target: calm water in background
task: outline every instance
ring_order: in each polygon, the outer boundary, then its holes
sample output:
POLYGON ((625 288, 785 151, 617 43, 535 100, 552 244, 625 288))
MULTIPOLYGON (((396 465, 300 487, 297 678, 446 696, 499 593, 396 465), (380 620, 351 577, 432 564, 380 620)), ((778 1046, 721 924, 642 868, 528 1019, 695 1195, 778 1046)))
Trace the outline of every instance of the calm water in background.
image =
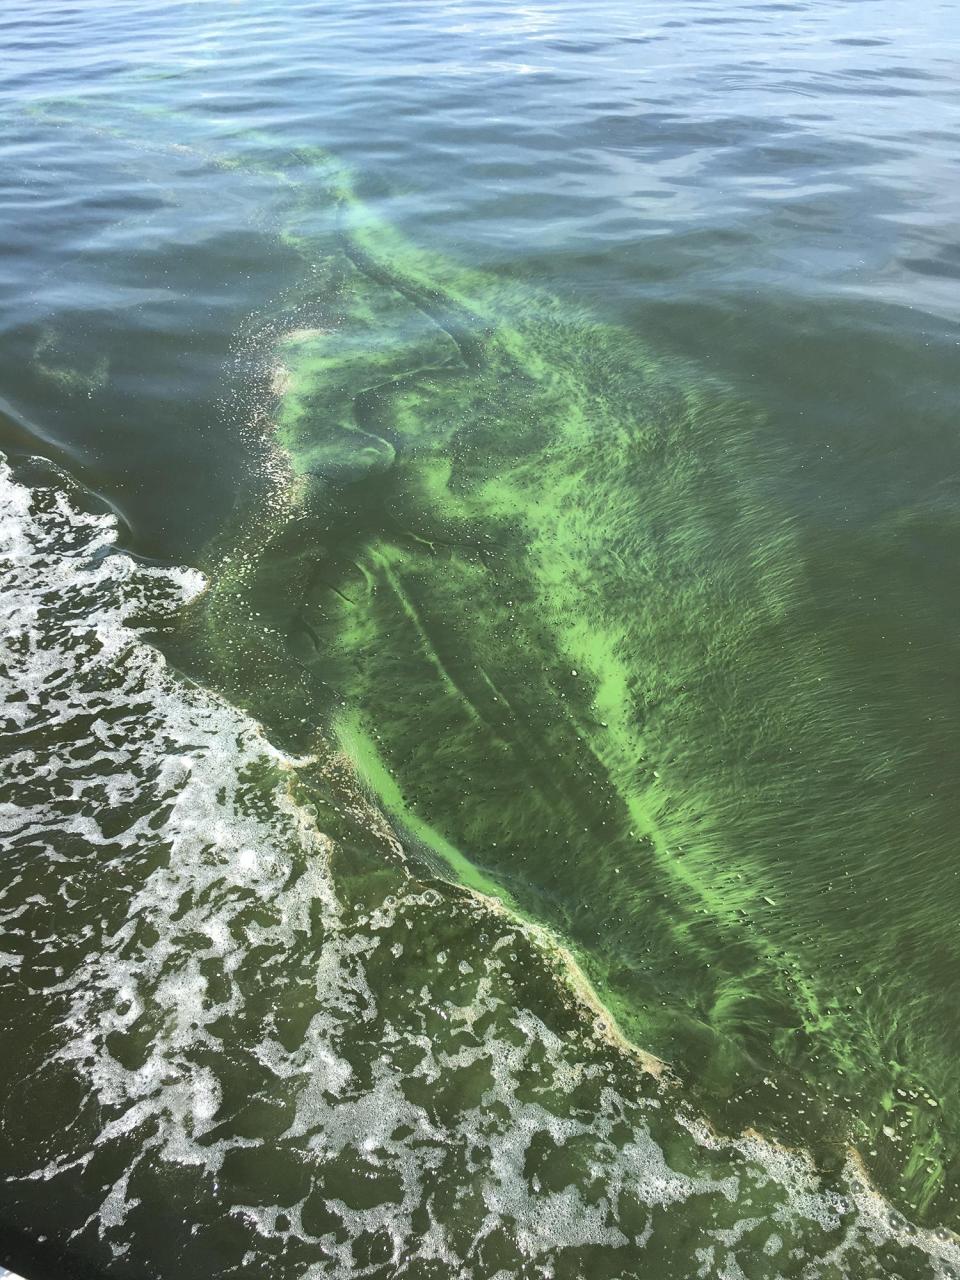
MULTIPOLYGON (((10 1264, 63 1274, 504 1275, 926 1275, 954 1267, 945 1236, 909 1234, 902 1220, 958 1226, 957 920, 958 546, 960 11, 898 3, 636 6, 218 4, 36 5, 4 16, 0 337, 9 631, 2 1017, 7 1040, 1 1217, 10 1264), (706 810, 711 844, 690 871, 717 937, 673 921, 675 881, 636 879, 623 901, 609 897, 601 820, 562 863, 545 844, 517 866, 463 834, 489 830, 482 755, 464 762, 456 800, 442 782, 417 811, 567 942, 634 1040, 672 1061, 680 1082, 664 1100, 630 1062, 585 1034, 550 962, 517 926, 401 859, 382 816, 330 762, 314 777, 284 715, 234 683, 174 629, 177 609, 258 481, 267 348, 324 301, 330 229, 300 206, 329 202, 329 179, 311 169, 308 146, 348 167, 362 207, 410 244, 430 247, 483 318, 536 316, 545 296, 616 333, 617 369, 661 367, 685 386, 721 388, 730 410, 700 473, 648 528, 678 600, 715 570, 694 510, 721 511, 719 475, 750 514, 720 565, 718 597, 693 592, 707 638, 731 602, 771 600, 734 667, 703 639, 703 684, 677 663, 699 706, 658 765, 673 793, 706 810), (713 1139, 703 1117, 727 1133, 753 1128, 814 1152, 824 1182, 779 1149, 713 1139), (850 1137, 894 1214, 837 1172, 850 1137), (125 626, 139 623, 212 693, 177 680, 125 626), (796 1019, 763 986, 780 961, 799 976, 796 1019), (258 713, 266 739, 218 690, 258 713)), ((375 671, 354 692, 392 760, 411 733, 375 671)), ((636 484, 648 504, 686 464, 683 433, 636 484)), ((537 347, 563 386, 592 333, 537 347)), ((632 376, 613 371, 599 396, 631 404, 632 376)), ((675 618, 652 637, 695 645, 675 618)), ((548 708, 523 739, 553 741, 548 708)))

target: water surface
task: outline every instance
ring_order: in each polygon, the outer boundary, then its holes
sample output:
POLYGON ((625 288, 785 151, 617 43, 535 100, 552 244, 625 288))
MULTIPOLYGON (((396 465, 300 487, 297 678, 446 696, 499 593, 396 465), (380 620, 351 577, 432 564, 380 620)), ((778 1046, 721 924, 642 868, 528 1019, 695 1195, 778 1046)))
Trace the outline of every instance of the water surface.
POLYGON ((8 1262, 30 1274, 225 1275, 268 1267, 285 1275, 948 1275, 957 1216, 956 678, 956 309, 957 11, 883 3, 672 7, 548 5, 232 5, 42 5, 5 19, 2 307, 6 706, 3 1022, 23 1053, 7 1060, 2 1218, 8 1262))

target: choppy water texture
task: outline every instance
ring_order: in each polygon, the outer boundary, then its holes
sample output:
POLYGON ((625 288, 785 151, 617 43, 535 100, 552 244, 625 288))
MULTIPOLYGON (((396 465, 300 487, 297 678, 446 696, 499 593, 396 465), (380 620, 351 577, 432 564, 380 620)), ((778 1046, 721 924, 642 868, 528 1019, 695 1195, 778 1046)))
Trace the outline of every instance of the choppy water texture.
POLYGON ((1 1260, 31 1275, 920 1276, 957 1273, 958 1198, 956 756, 957 345, 954 245, 960 13, 882 3, 590 10, 567 5, 239 6, 44 5, 5 21, 2 347, 5 693, 0 1013, 6 1033, 1 1260))

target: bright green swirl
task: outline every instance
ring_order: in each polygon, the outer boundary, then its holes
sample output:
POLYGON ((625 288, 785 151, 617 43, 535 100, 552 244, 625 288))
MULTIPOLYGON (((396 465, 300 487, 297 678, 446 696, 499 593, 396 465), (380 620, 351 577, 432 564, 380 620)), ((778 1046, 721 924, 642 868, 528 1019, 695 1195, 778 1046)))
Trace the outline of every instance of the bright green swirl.
MULTIPOLYGON (((311 263, 314 320, 279 339, 273 423, 287 476, 262 519, 245 528, 238 575, 228 572, 207 606, 211 644, 237 637, 246 616, 268 619, 278 646, 253 682, 246 666, 263 667, 259 632, 244 652, 235 686, 266 719, 304 720, 332 729, 395 824, 436 864, 556 930, 569 943, 628 1036, 671 1062, 707 1096, 725 1098, 727 1123, 760 1123, 788 1140, 810 1142, 824 1159, 847 1139, 849 1099, 874 1134, 894 1101, 875 1026, 846 1015, 855 993, 822 985, 792 945, 798 933, 777 863, 802 851, 795 828, 811 760, 842 768, 845 746, 826 708, 831 679, 818 636, 796 634, 804 606, 803 560, 788 520, 777 519, 762 481, 784 466, 757 416, 694 371, 657 362, 630 333, 596 322, 537 290, 459 268, 412 247, 361 206, 330 159, 301 157, 340 209, 340 237, 325 244, 295 223, 287 234, 311 263)), ((914 1201, 925 1208, 937 1189, 939 1144, 920 1089, 909 1174, 914 1201)))
POLYGON ((806 1142, 825 1164, 852 1138, 885 1189, 921 1215, 945 1217, 956 1202, 955 1167, 946 1167, 943 1104, 957 1097, 951 1056, 937 1040, 930 1012, 903 990, 864 978, 897 974, 890 936, 838 915, 823 932, 827 898, 848 850, 868 870, 872 851, 895 837, 897 760, 866 712, 850 703, 831 654, 837 638, 813 628, 802 539, 776 497, 789 463, 762 418, 696 369, 654 357, 639 339, 521 282, 469 269, 413 246, 356 198, 348 174, 323 152, 282 153, 252 134, 223 150, 219 163, 275 179, 284 201, 283 239, 303 259, 304 284, 265 329, 263 481, 210 555, 212 585, 193 624, 196 668, 295 743, 336 738, 395 825, 433 866, 550 927, 569 945, 626 1035, 668 1061, 727 1128, 753 1125, 788 1142, 806 1142))

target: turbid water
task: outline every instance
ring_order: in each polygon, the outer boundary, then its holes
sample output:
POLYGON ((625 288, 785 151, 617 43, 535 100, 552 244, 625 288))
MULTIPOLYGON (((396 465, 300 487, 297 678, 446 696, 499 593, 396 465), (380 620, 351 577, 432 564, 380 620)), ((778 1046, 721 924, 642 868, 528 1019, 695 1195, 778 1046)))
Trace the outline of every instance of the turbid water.
POLYGON ((888 3, 638 9, 624 5, 233 5, 44 4, 5 18, 0 421, 5 660, 0 1006, 5 1034, 0 1260, 29 1276, 926 1276, 960 1274, 956 813, 958 472, 955 199, 951 178, 960 150, 959 12, 888 3))

